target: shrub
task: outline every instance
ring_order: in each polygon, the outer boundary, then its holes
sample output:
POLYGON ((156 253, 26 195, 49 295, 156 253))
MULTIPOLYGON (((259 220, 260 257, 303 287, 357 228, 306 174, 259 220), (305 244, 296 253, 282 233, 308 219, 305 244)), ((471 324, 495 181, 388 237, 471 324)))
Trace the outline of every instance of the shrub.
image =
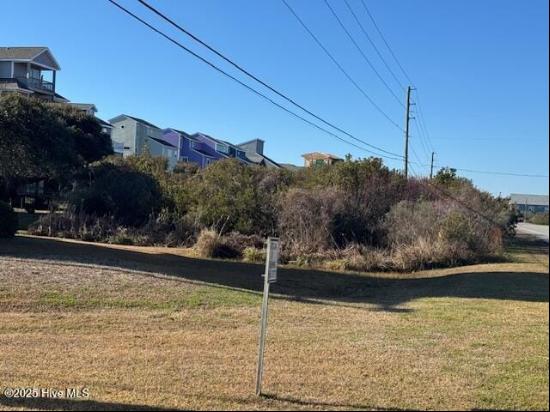
POLYGON ((266 250, 253 247, 246 247, 242 253, 243 257, 243 261, 260 263, 265 261, 266 257, 266 250))
POLYGON ((392 261, 396 270, 405 271, 411 271, 427 269, 437 267, 455 265, 459 263, 474 263, 475 257, 465 244, 457 243, 451 243, 440 240, 436 242, 422 238, 418 238, 414 243, 402 245, 394 250, 392 257, 392 261))
POLYGON ((528 218, 528 222, 535 224, 542 225, 549 225, 549 214, 548 212, 544 212, 542 213, 537 213, 528 218))
POLYGON ((259 167, 245 166, 235 159, 228 159, 212 164, 195 176, 191 182, 193 202, 190 210, 204 226, 216 228, 217 232, 223 233, 234 230, 246 234, 252 234, 265 235, 273 232, 275 227, 274 208, 270 208, 270 194, 259 185, 264 169, 259 167))
POLYGON ((4 202, 0 201, 0 238, 6 238, 13 237, 17 231, 18 225, 18 220, 17 216, 12 207, 8 204, 4 202))
POLYGON ((279 202, 280 206, 279 221, 279 230, 283 245, 290 258, 310 253, 319 252, 336 247, 336 231, 341 213, 344 207, 342 200, 344 195, 337 188, 320 188, 308 190, 294 188, 283 194, 279 202))
POLYGON ((104 162, 94 166, 92 170, 93 178, 91 184, 87 187, 83 187, 71 196, 70 203, 77 212, 82 212, 88 216, 112 216, 120 224, 126 226, 138 226, 144 224, 151 215, 159 211, 162 203, 162 196, 158 182, 150 175, 136 170, 125 164, 116 165, 110 162, 104 162))
POLYGON ((240 251, 231 246, 226 240, 215 231, 211 229, 203 229, 200 233, 194 246, 194 249, 198 256, 208 258, 234 258, 241 257, 240 251))

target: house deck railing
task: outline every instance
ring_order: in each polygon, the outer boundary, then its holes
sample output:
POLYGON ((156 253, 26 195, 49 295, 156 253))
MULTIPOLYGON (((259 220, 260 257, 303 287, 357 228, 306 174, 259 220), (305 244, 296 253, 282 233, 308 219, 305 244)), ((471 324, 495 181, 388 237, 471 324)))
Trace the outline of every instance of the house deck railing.
POLYGON ((54 83, 52 82, 41 79, 33 78, 17 78, 17 79, 25 84, 29 87, 34 89, 43 90, 47 91, 54 92, 54 83))

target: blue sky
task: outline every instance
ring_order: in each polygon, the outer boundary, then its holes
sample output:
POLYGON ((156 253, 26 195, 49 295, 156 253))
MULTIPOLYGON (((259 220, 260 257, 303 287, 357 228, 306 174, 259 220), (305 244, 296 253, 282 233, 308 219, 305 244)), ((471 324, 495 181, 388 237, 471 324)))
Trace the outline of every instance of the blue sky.
MULTIPOLYGON (((364 0, 391 46, 416 87, 425 121, 438 164, 468 169, 548 175, 548 2, 544 0, 514 1, 364 0)), ((96 103, 101 118, 109 119, 123 112, 144 118, 162 127, 175 127, 191 132, 200 131, 237 143, 258 137, 266 140, 265 152, 276 161, 302 164, 301 153, 316 151, 363 157, 367 154, 299 121, 236 85, 135 21, 104 0, 4 2, 3 15, 25 17, 0 19, 0 46, 41 45, 50 47, 63 69, 58 74, 58 91, 72 101, 96 103)), ((403 150, 403 135, 352 86, 298 24, 280 0, 217 0, 183 1, 149 0, 151 4, 258 76, 318 114, 368 142, 400 154, 403 150)), ((388 115, 402 126, 404 110, 392 97, 346 37, 322 0, 287 0, 357 82, 388 115)), ((506 195, 512 192, 548 193, 548 179, 489 175, 460 172, 485 190, 506 195)), ((329 0, 379 72, 398 94, 403 95, 354 21, 342 0, 329 0)), ((122 4, 235 74, 231 69, 154 16, 134 0, 119 0, 122 4)), ((407 84, 376 32, 358 0, 348 0, 395 73, 407 84)), ((428 163, 428 155, 413 120, 411 144, 421 163, 428 163)), ((428 174, 427 167, 412 164, 415 174, 428 174)), ((388 160, 389 167, 401 167, 400 162, 388 160)))

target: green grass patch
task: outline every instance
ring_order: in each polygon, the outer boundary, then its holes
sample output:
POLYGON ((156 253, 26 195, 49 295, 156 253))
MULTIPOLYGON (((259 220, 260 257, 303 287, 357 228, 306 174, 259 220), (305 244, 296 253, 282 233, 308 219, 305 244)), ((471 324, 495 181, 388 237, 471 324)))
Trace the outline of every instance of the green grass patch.
POLYGON ((91 295, 89 290, 83 290, 75 292, 66 292, 50 291, 41 295, 39 302, 41 307, 56 309, 104 309, 108 308, 162 310, 176 311, 186 309, 250 306, 258 306, 261 302, 261 295, 253 293, 238 291, 229 289, 205 286, 180 293, 174 296, 169 296, 165 299, 142 297, 127 297, 91 295))

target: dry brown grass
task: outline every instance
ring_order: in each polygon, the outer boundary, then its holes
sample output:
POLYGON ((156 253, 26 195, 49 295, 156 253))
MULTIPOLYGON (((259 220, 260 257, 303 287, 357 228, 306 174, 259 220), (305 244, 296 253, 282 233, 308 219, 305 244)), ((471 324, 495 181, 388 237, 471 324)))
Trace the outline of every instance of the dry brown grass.
MULTIPOLYGON (((337 274, 362 289, 342 297, 343 290, 332 275, 326 274, 320 287, 333 288, 319 299, 301 302, 290 299, 282 283, 278 298, 271 300, 264 388, 266 396, 258 398, 253 395, 260 295, 255 289, 237 291, 209 273, 225 269, 232 276, 247 268, 258 277, 258 266, 206 260, 197 272, 216 284, 204 285, 190 268, 190 277, 167 277, 168 269, 153 265, 152 256, 166 251, 147 249, 140 272, 101 261, 99 267, 59 258, 63 254, 85 246, 73 242, 75 249, 68 249, 66 244, 49 241, 47 248, 36 242, 35 258, 28 258, 33 243, 0 243, 0 382, 0 386, 66 387, 85 386, 91 389, 90 400, 62 401, 43 399, 17 404, 0 397, 0 409, 32 408, 71 409, 120 409, 140 406, 173 409, 462 409, 485 408, 508 409, 548 409, 548 294, 547 259, 544 255, 516 250, 518 263, 480 265, 414 274, 412 281, 402 274, 381 274, 362 285, 360 277, 337 274), (518 290, 507 290, 513 284, 518 290)), ((297 279, 309 272, 288 270, 282 279, 308 297, 317 296, 309 279, 303 286, 297 279)), ((106 258, 138 258, 127 255, 112 255, 113 250, 105 248, 106 258)), ((169 267, 176 261, 159 255, 169 267)), ((141 249, 116 246, 127 251, 141 249)))

